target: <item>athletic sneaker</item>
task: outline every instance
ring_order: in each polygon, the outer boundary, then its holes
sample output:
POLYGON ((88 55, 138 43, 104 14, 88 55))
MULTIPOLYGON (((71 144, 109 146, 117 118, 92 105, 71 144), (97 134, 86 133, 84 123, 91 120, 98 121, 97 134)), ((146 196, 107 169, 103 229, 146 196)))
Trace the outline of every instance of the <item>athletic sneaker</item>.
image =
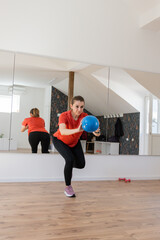
POLYGON ((68 197, 76 197, 76 196, 73 189, 71 185, 67 187, 66 187, 64 191, 65 195, 68 197))

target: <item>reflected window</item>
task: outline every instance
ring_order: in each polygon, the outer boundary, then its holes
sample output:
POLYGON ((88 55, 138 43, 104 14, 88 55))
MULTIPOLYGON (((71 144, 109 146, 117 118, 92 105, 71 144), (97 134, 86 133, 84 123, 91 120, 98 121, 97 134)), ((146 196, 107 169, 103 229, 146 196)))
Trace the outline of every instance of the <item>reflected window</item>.
POLYGON ((146 96, 145 99, 145 128, 146 134, 149 134, 149 121, 150 107, 150 101, 149 97, 146 96))
POLYGON ((13 95, 13 99, 12 99, 12 96, 6 95, 0 95, 0 112, 9 113, 11 112, 11 106, 12 108, 12 112, 19 112, 20 104, 20 95, 13 95), (11 101, 13 100, 13 102, 11 101))
POLYGON ((152 133, 156 134, 160 134, 160 100, 156 98, 153 98, 152 105, 152 133))

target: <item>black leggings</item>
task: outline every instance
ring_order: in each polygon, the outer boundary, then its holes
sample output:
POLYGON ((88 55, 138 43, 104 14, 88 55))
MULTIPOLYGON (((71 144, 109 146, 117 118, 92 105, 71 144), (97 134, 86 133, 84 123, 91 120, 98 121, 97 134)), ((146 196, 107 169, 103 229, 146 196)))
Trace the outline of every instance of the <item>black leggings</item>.
POLYGON ((36 131, 38 132, 31 132, 29 135, 29 142, 31 146, 32 152, 33 153, 37 153, 37 150, 39 142, 41 142, 41 144, 42 150, 41 148, 42 153, 49 153, 48 148, 49 150, 50 141, 50 137, 49 133, 45 132, 40 132, 36 131))
POLYGON ((59 140, 55 137, 53 137, 53 143, 55 147, 65 160, 64 174, 66 186, 72 185, 71 184, 72 173, 73 167, 81 169, 85 167, 85 160, 84 155, 80 141, 80 139, 75 147, 70 147, 64 143, 60 140, 59 140))

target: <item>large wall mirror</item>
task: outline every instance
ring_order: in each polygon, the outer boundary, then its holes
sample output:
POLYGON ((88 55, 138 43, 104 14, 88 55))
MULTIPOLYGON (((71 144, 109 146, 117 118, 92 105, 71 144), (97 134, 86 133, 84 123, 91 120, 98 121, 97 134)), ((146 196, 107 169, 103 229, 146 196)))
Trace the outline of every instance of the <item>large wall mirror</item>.
MULTIPOLYGON (((86 103, 85 107, 88 112, 98 117, 100 121, 102 137, 96 140, 97 142, 107 142, 113 145, 118 142, 119 148, 118 154, 147 155, 160 155, 159 148, 160 138, 159 134, 160 128, 160 121, 159 100, 160 96, 159 91, 159 74, 149 73, 126 69, 75 62, 26 54, 1 52, 0 64, 1 73, 0 93, 3 103, 5 102, 3 97, 10 96, 12 100, 10 103, 10 112, 6 112, 1 108, 1 113, 0 141, 7 139, 12 140, 12 147, 6 149, 15 152, 31 153, 27 132, 23 133, 20 132, 22 120, 29 116, 30 109, 34 107, 39 108, 41 117, 45 119, 46 128, 51 134, 57 129, 58 117, 61 112, 67 110, 67 100, 68 90, 69 72, 74 72, 74 95, 82 95, 85 99, 86 103), (123 129, 123 133, 117 138, 115 130, 119 119, 123 129)), ((102 153, 102 149, 97 149, 96 153, 102 153)), ((0 151, 4 150, 1 143, 0 151)), ((2 108, 6 108, 4 103, 2 108)))
POLYGON ((2 51, 0 51, 0 151, 9 151, 10 149, 14 149, 14 144, 11 138, 11 130, 12 114, 15 110, 13 104, 14 99, 13 92, 14 71, 14 66, 15 54, 10 52, 2 51))

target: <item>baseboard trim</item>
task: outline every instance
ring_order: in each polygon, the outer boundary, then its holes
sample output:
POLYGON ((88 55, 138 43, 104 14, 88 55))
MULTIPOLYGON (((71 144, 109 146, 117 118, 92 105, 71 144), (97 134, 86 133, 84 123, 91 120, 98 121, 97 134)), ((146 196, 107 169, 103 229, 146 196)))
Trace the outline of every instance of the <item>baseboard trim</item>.
MULTIPOLYGON (((64 178, 15 178, 11 179, 12 178, 8 179, 0 179, 1 184, 3 182, 45 182, 60 181, 64 181, 64 178)), ((84 177, 80 177, 78 178, 73 178, 72 181, 117 181, 118 179, 118 177, 98 177, 100 178, 94 177, 96 178, 92 177, 90 178, 84 177)), ((156 176, 158 177, 125 177, 130 179, 133 180, 160 180, 160 176, 156 176)), ((121 176, 119 177, 123 178, 126 176, 121 176)))

